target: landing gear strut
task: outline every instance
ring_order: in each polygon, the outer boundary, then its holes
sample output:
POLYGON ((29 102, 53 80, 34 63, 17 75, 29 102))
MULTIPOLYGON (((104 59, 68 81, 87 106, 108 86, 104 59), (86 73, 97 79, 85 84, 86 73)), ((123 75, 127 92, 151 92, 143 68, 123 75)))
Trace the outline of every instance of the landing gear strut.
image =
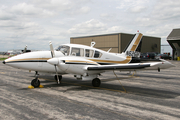
POLYGON ((96 78, 92 80, 92 83, 93 87, 99 87, 101 83, 100 79, 98 78, 96 78))
POLYGON ((36 72, 35 77, 36 78, 31 81, 31 85, 35 88, 39 87, 40 85, 40 80, 39 82, 38 77, 39 75, 37 71, 36 72))
POLYGON ((59 76, 55 75, 54 78, 56 80, 57 84, 60 84, 61 84, 62 75, 57 75, 59 76), (57 76, 59 79, 59 83, 58 82, 57 76))

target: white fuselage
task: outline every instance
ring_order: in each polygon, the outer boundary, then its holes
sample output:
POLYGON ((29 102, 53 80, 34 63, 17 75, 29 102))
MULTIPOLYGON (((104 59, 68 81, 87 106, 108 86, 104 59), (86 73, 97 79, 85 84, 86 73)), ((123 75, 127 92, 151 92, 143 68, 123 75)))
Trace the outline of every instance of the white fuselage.
POLYGON ((120 54, 106 52, 95 48, 82 45, 72 44, 66 44, 59 47, 59 50, 55 51, 54 50, 55 57, 52 56, 51 51, 39 51, 21 54, 10 58, 5 60, 4 63, 8 65, 16 68, 23 69, 31 71, 34 71, 43 72, 56 74, 55 66, 57 66, 57 73, 62 75, 63 74, 73 74, 77 76, 84 76, 83 80, 88 79, 96 78, 98 74, 99 74, 108 70, 114 68, 113 70, 116 70, 116 67, 126 66, 126 69, 121 69, 121 71, 126 70, 131 71, 136 70, 138 69, 134 69, 134 66, 141 65, 141 64, 145 65, 149 64, 149 67, 145 67, 140 69, 147 69, 152 70, 165 69, 173 66, 172 64, 167 61, 163 60, 158 60, 158 62, 142 63, 129 63, 132 61, 132 57, 128 56, 124 53, 120 54), (98 69, 100 70, 88 70, 88 67, 103 67, 105 68, 95 68, 98 69))
POLYGON ((43 72, 56 74, 56 79, 58 84, 59 84, 63 74, 73 74, 77 79, 86 80, 92 80, 92 85, 95 87, 99 87, 101 83, 101 82, 98 77, 101 72, 118 70, 123 71, 149 70, 156 70, 160 71, 160 69, 165 69, 174 66, 169 62, 164 60, 158 59, 160 60, 154 60, 150 62, 145 61, 144 64, 141 59, 136 58, 136 50, 142 38, 142 34, 140 33, 136 33, 136 34, 124 52, 120 54, 115 53, 111 53, 92 47, 96 44, 92 44, 90 48, 90 46, 81 45, 77 44, 67 44, 61 45, 55 50, 54 51, 51 41, 49 45, 50 47, 50 51, 38 51, 34 52, 26 53, 9 58, 2 62, 5 64, 16 68, 23 69, 31 71, 36 71, 36 78, 31 81, 31 85, 35 87, 39 87, 40 86, 40 82, 38 79, 38 72, 43 72))
MULTIPOLYGON (((98 66, 100 62, 100 64, 103 64, 105 65, 110 64, 127 64, 131 61, 131 57, 124 56, 124 57, 118 54, 113 54, 109 53, 106 54, 109 54, 108 56, 103 53, 103 54, 102 58, 90 58, 84 57, 70 56, 66 56, 59 51, 55 51, 56 57, 58 60, 63 61, 64 60, 70 64, 65 64, 62 62, 58 67, 58 73, 61 74, 71 73, 72 74, 82 74, 84 70, 83 69, 84 67, 91 66, 98 66), (103 56, 107 56, 107 57, 105 57, 103 56)), ((12 57, 6 60, 6 64, 16 68, 28 70, 33 71, 45 72, 50 73, 54 73, 55 71, 55 70, 54 66, 48 63, 47 61, 52 58, 51 56, 51 52, 49 51, 36 51, 38 52, 34 52, 26 53, 12 57)), ((157 65, 159 66, 155 65, 154 67, 146 68, 147 69, 157 69, 158 66, 160 69, 164 69, 169 67, 170 63, 167 61, 163 60, 160 62, 157 63, 161 63, 157 65)), ((95 72, 90 71, 93 73, 95 72)))
MULTIPOLYGON (((69 55, 65 55, 60 51, 55 51, 56 59, 57 57, 60 62, 57 70, 59 74, 65 74, 69 73, 72 74, 83 75, 84 73, 93 74, 98 74, 104 71, 85 71, 84 68, 88 66, 96 66, 102 64, 106 64, 104 65, 111 64, 125 64, 130 62, 131 61, 131 57, 127 57, 123 55, 112 53, 108 53, 104 51, 89 47, 88 49, 87 47, 84 49, 83 45, 76 45, 74 46, 70 46, 70 51, 73 47, 78 48, 80 48, 84 50, 84 52, 84 54, 86 49, 91 50, 95 53, 91 56, 91 57, 81 56, 73 56, 75 55, 71 54, 71 50, 69 55), (92 56, 96 56, 94 55, 97 50, 101 53, 101 57, 99 59, 92 56), (62 62, 63 61, 67 62, 66 63, 66 64, 62 62)), ((47 61, 50 59, 52 59, 52 56, 50 51, 35 51, 37 52, 33 52, 21 54, 10 58, 6 60, 5 61, 7 65, 17 68, 32 71, 44 72, 49 73, 55 73, 55 70, 54 65, 49 64, 47 61)))

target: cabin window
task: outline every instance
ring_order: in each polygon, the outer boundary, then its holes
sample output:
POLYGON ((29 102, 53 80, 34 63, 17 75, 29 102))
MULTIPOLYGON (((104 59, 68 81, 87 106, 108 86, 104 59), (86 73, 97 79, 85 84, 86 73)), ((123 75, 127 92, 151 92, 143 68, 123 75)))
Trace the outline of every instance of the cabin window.
POLYGON ((95 51, 94 56, 94 58, 100 58, 102 55, 103 54, 98 51, 95 51))
POLYGON ((85 57, 93 57, 93 55, 94 51, 89 49, 86 49, 85 52, 85 57))
POLYGON ((71 53, 72 56, 79 56, 84 57, 84 49, 82 48, 72 48, 71 53))
POLYGON ((70 47, 68 46, 62 45, 64 46, 60 46, 55 50, 57 51, 61 51, 64 55, 68 56, 69 55, 70 47))

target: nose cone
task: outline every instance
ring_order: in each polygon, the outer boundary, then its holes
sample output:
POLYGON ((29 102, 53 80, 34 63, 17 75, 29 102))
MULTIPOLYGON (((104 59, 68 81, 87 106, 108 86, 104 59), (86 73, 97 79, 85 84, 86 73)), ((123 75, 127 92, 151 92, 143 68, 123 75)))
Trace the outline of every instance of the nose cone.
POLYGON ((3 61, 3 65, 4 64, 7 62, 3 61))
POLYGON ((46 61, 48 62, 48 63, 53 65, 57 65, 59 62, 58 58, 53 58, 46 61))

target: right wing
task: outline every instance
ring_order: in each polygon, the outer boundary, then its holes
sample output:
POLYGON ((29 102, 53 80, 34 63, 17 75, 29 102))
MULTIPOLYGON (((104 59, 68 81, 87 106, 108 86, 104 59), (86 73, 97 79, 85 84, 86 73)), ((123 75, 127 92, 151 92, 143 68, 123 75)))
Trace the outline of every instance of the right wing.
POLYGON ((134 70, 147 68, 155 65, 159 63, 135 63, 133 64, 123 64, 109 65, 105 65, 93 66, 89 66, 85 69, 90 70, 134 70))

